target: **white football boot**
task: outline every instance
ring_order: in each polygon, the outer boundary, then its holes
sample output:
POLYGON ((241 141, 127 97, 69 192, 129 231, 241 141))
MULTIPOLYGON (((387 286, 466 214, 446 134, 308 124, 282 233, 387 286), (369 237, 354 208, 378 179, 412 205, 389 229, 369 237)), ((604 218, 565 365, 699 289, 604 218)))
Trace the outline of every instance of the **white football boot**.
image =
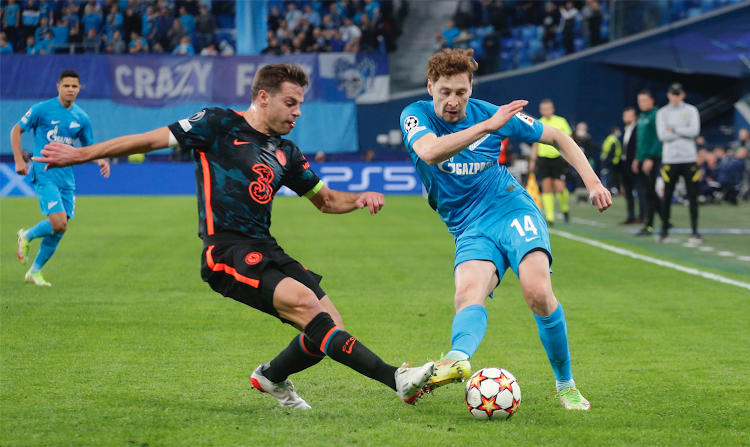
POLYGON ((415 405, 417 399, 423 394, 423 389, 428 381, 435 371, 435 362, 429 362, 422 366, 414 368, 408 368, 408 364, 404 363, 395 373, 396 391, 399 397, 408 404, 415 405))
POLYGON ((261 364, 253 372, 250 379, 253 387, 263 393, 267 393, 276 398, 280 405, 285 408, 306 409, 311 409, 311 406, 303 399, 296 394, 293 384, 289 379, 280 383, 273 383, 263 375, 263 371, 265 364, 261 364))

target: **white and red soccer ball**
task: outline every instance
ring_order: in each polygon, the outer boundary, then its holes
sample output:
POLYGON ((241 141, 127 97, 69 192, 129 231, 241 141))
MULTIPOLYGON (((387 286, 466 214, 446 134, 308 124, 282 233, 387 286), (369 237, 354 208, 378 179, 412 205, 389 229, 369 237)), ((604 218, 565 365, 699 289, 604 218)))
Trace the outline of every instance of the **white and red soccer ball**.
POLYGON ((465 390, 465 399, 469 410, 475 418, 481 420, 508 419, 516 412, 521 401, 521 389, 515 377, 505 369, 494 367, 488 367, 475 372, 467 382, 465 390))

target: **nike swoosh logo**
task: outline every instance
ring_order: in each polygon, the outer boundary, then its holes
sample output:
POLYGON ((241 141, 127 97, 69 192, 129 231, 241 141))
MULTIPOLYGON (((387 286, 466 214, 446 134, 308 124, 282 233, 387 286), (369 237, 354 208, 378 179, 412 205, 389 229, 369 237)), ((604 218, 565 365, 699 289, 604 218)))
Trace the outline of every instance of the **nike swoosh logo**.
POLYGON ((50 209, 56 205, 57 203, 58 205, 58 201, 52 201, 48 203, 48 209, 50 209))
POLYGON ((52 120, 51 123, 53 125, 60 123, 60 120, 52 120))
POLYGON ((525 241, 528 242, 535 239, 539 238, 539 236, 535 236, 537 237, 527 238, 526 237, 525 241))
POLYGON ((250 142, 242 141, 235 139, 234 141, 234 145, 239 145, 250 144, 250 142))

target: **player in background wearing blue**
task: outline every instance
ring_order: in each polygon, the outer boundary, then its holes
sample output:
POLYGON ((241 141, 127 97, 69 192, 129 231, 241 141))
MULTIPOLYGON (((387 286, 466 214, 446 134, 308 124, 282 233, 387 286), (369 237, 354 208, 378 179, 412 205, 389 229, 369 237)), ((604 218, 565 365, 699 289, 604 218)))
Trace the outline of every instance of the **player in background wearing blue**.
MULTIPOLYGON (((72 167, 45 171, 45 163, 32 163, 31 169, 23 158, 21 150, 21 134, 32 129, 34 133, 33 156, 40 156, 45 145, 52 142, 58 142, 72 145, 77 139, 84 145, 93 145, 93 137, 91 125, 88 115, 74 102, 80 90, 80 79, 78 73, 72 70, 66 70, 61 73, 57 85, 58 97, 34 105, 11 130, 11 144, 14 156, 16 173, 20 175, 30 175, 38 197, 42 214, 47 217, 29 229, 18 231, 17 257, 22 264, 27 264, 31 240, 42 238, 40 249, 30 269, 25 276, 26 282, 41 286, 52 286, 43 276, 41 270, 54 253, 67 228, 67 220, 74 218, 75 204, 75 179, 72 167)), ((110 167, 107 160, 95 160, 101 168, 101 173, 105 178, 109 177, 110 167)))
POLYGON ((454 236, 456 248, 454 266, 456 315, 452 327, 452 349, 436 363, 437 372, 427 383, 428 390, 468 378, 471 373, 470 359, 485 336, 488 316, 485 304, 509 267, 518 275, 523 295, 536 320, 540 337, 555 375, 557 394, 566 409, 588 410, 590 405, 577 389, 573 379, 565 318, 562 307, 553 293, 550 280, 551 250, 546 224, 540 211, 531 197, 497 160, 502 140, 508 137, 525 142, 539 142, 554 145, 580 174, 590 194, 590 201, 602 212, 611 205, 611 196, 593 171, 582 151, 569 135, 520 113, 528 101, 518 100, 499 107, 477 99, 471 99, 473 75, 478 66, 473 59, 473 50, 446 49, 430 58, 427 71, 428 91, 434 100, 415 102, 404 109, 400 118, 405 144, 427 191, 430 206, 437 211, 454 236))

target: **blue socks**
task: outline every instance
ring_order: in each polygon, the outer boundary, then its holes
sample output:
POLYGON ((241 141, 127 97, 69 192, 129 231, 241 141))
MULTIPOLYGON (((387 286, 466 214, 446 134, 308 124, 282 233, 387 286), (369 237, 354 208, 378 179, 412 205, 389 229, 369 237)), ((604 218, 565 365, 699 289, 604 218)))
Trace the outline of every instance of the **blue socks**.
POLYGON ((33 227, 27 230, 23 235, 24 239, 29 242, 37 238, 53 235, 54 231, 50 222, 47 218, 38 223, 33 227))
POLYGON ((461 353, 465 354, 465 359, 470 358, 474 354, 485 335, 487 328, 488 313, 484 306, 478 305, 471 305, 461 310, 454 318, 452 328, 452 348, 447 357, 452 358, 460 358, 464 359, 464 356, 458 357, 461 353))
POLYGON ((40 272, 42 268, 55 252, 59 243, 63 236, 64 235, 52 232, 52 234, 44 237, 41 243, 40 249, 31 267, 30 271, 33 273, 40 272))
POLYGON ((545 317, 534 315, 537 323, 540 339, 546 351, 556 379, 558 391, 569 386, 575 387, 571 367, 571 362, 565 318, 561 302, 557 307, 553 313, 545 317))

